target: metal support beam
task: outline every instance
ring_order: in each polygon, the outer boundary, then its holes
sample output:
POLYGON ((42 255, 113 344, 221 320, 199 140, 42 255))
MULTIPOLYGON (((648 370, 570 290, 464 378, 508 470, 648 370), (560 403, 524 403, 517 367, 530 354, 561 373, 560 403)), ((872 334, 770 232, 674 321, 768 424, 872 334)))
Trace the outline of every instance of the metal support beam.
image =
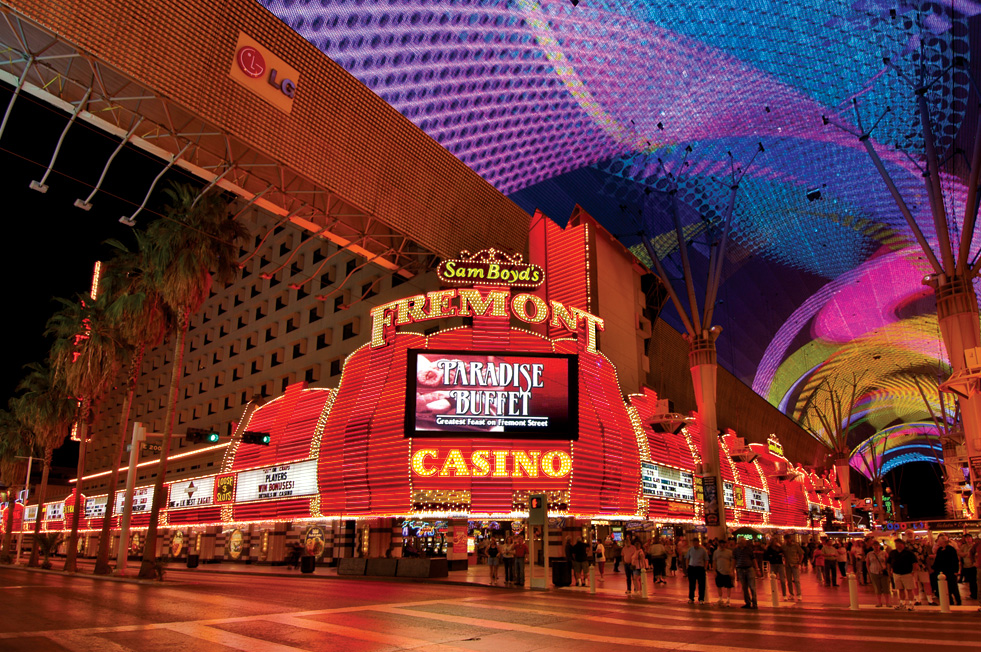
POLYGON ((967 270, 967 263, 973 238, 978 210, 978 185, 981 180, 981 110, 979 114, 975 135, 975 139, 968 182, 968 191, 965 204, 958 258, 956 262, 956 274, 963 275, 967 270))
POLYGON ((687 331, 690 336, 695 336, 696 332, 685 310, 681 301, 650 242, 648 237, 644 232, 640 232, 640 236, 649 256, 652 260, 658 275, 666 289, 687 331))
POLYGON ((68 122, 65 126, 58 140, 50 161, 40 181, 31 181, 29 185, 31 189, 42 193, 46 193, 48 189, 46 182, 49 177, 57 158, 65 138, 69 130, 76 120, 78 116, 86 107, 91 93, 91 88, 88 88, 84 96, 73 112, 68 122))
POLYGON ((738 189, 738 185, 734 184, 731 188, 730 200, 724 218, 724 227, 721 241, 716 250, 714 259, 709 272, 709 282, 704 309, 705 311, 703 322, 706 327, 711 326, 715 303, 721 281, 721 274, 726 252, 732 217, 738 189))
POLYGON ((29 57, 20 77, 6 109, 2 122, 0 122, 0 137, 1 139, 14 105, 19 96, 27 77, 33 63, 33 56, 29 57))
POLYGON ((675 189, 671 195, 672 211, 678 245, 682 261, 684 278, 691 310, 691 317, 694 327, 696 333, 700 333, 702 329, 699 310, 695 293, 694 282, 690 261, 688 256, 687 247, 680 221, 677 205, 677 193, 675 189))
POLYGON ((73 205, 86 211, 90 210, 92 206, 91 202, 94 197, 101 188, 110 166, 114 159, 129 141, 143 120, 143 116, 139 116, 127 134, 120 142, 105 163, 103 170, 96 184, 86 199, 76 199, 73 205))
POLYGON ((859 138, 872 160, 874 165, 885 183, 921 248, 931 265, 935 273, 939 275, 945 273, 940 263, 907 206, 900 193, 870 141, 870 137, 867 133, 859 138))
POLYGON ((928 175, 927 180, 931 201, 932 213, 944 268, 948 274, 954 274, 955 266, 951 245, 941 184, 939 158, 937 153, 924 89, 918 89, 917 94, 917 99, 922 127, 927 159, 927 167, 928 175))
POLYGON ((191 143, 187 143, 177 154, 173 155, 167 165, 156 176, 148 189, 143 201, 133 214, 128 217, 124 216, 119 219, 120 222, 129 226, 135 226, 135 219, 139 213, 143 210, 154 188, 165 173, 169 170, 191 145, 191 143))

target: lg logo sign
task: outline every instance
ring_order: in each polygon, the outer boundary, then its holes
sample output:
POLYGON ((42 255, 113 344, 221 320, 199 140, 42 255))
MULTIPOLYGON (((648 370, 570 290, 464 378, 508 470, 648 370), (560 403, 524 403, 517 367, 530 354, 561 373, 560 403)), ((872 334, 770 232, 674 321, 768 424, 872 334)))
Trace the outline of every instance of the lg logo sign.
MULTIPOLYGON (((243 46, 238 51, 236 57, 239 68, 248 76, 252 78, 258 78, 262 76, 267 68, 263 55, 255 48, 250 46, 243 46)), ((297 83, 287 77, 278 80, 278 70, 271 68, 267 80, 269 84, 290 99, 294 98, 297 83)))

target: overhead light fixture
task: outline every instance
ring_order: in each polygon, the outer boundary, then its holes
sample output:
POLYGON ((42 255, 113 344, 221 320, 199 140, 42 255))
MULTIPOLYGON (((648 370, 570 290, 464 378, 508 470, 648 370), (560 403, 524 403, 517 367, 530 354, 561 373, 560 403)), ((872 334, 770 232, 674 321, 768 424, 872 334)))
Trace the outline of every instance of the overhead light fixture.
POLYGON ((811 202, 821 199, 822 195, 820 188, 813 188, 806 191, 806 196, 807 200, 811 202))

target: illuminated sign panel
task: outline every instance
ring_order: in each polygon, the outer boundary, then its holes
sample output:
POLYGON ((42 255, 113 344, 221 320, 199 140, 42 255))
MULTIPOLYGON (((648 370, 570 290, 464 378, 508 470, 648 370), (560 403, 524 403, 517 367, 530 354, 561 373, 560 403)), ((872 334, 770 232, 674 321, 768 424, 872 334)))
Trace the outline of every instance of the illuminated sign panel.
POLYGON ((552 327, 565 329, 573 333, 585 332, 585 351, 596 353, 597 332, 605 329, 604 320, 575 307, 568 307, 555 300, 548 302, 533 294, 523 293, 510 296, 509 290, 494 289, 483 292, 475 288, 461 288, 436 291, 397 300, 371 309, 371 348, 386 346, 398 326, 451 317, 484 317, 507 320, 512 316, 528 324, 542 324, 547 322, 552 327))
MULTIPOLYGON (((139 487, 134 490, 132 506, 132 514, 138 514, 149 513, 152 508, 152 503, 154 488, 151 484, 151 486, 139 487)), ((118 491, 116 496, 115 513, 121 516, 125 499, 125 491, 118 491)))
POLYGON ((642 490, 644 495, 673 500, 694 501, 695 495, 693 474, 679 469, 663 466, 642 460, 641 467, 642 490))
POLYGON ((437 277, 447 284, 537 288, 544 282, 544 270, 537 265, 523 262, 523 257, 519 254, 510 256, 494 249, 487 249, 470 256, 463 252, 460 259, 442 261, 437 268, 437 277))
POLYGON ((478 353, 435 350, 410 350, 408 354, 406 423, 405 434, 410 437, 460 435, 475 437, 527 436, 538 439, 577 439, 578 373, 576 356, 555 354, 478 353))
POLYGON ((108 495, 86 499, 85 506, 84 517, 88 519, 91 518, 102 518, 105 516, 108 499, 108 495))
POLYGON ((769 496, 768 493, 761 490, 750 487, 745 487, 746 501, 746 509, 761 512, 770 512, 769 496))
POLYGON ((317 460, 309 460, 302 462, 240 472, 237 476, 236 503, 264 500, 289 498, 317 494, 317 460))
POLYGON ((412 474, 419 478, 471 477, 476 478, 550 478, 555 479, 568 477, 572 469, 572 457, 566 450, 543 449, 533 450, 491 449, 477 449, 465 454, 462 449, 424 448, 415 449, 411 457, 412 474))
POLYGON ((240 32, 228 75, 235 81, 283 112, 290 113, 299 78, 299 72, 249 36, 240 32))
POLYGON ((211 505, 214 497, 215 477, 208 477, 190 481, 177 482, 170 485, 168 507, 170 509, 181 509, 202 506, 211 505))
POLYGON ((236 475, 221 475, 216 478, 215 482, 214 503, 219 504, 230 503, 234 501, 236 479, 236 475))
POLYGON ((58 502, 45 505, 44 520, 63 520, 64 516, 64 502, 58 502))
POLYGON ((24 519, 25 523, 28 522, 32 522, 36 519, 38 506, 36 505, 30 505, 25 509, 24 519))

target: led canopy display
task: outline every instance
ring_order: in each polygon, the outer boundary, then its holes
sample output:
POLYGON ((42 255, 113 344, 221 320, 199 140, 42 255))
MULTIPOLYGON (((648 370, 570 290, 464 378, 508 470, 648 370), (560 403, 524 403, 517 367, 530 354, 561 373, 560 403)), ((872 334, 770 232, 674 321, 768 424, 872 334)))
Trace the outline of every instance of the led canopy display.
POLYGON ((471 437, 512 435, 559 439, 577 439, 577 359, 575 355, 535 355, 512 353, 466 352, 443 350, 410 350, 407 375, 406 436, 443 436, 456 434, 471 437))

